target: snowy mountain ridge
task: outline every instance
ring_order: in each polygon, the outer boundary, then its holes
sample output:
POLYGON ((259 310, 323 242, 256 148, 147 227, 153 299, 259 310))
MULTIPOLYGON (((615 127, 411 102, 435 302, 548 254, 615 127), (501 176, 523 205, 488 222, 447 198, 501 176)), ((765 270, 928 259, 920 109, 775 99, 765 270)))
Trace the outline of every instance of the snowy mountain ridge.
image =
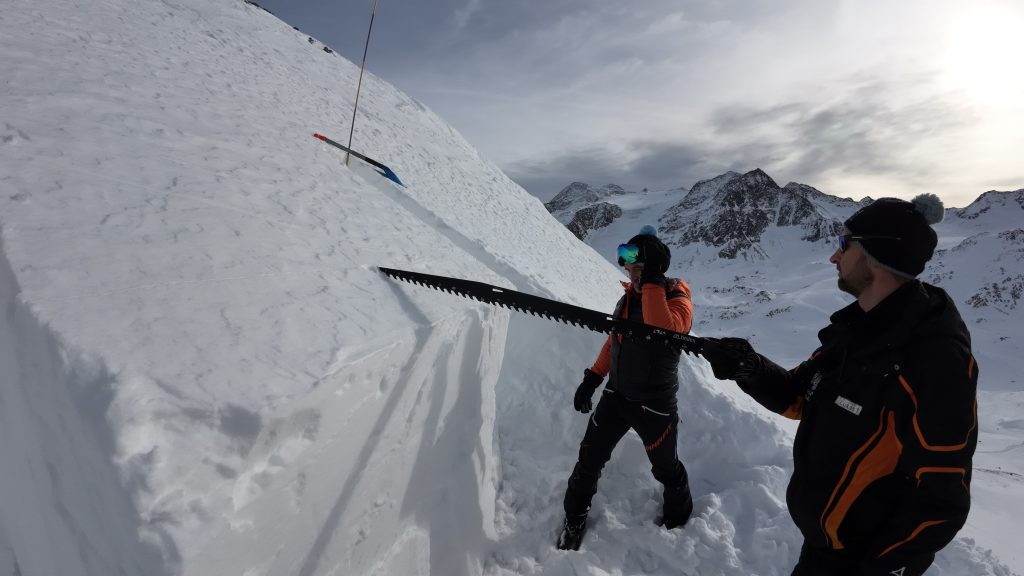
MULTIPOLYGON (((679 202, 660 213, 652 213, 648 216, 657 220, 659 231, 667 244, 681 247, 695 242, 721 248, 719 256, 727 259, 739 256, 764 258, 764 253, 757 246, 768 227, 798 226, 803 229, 802 240, 812 243, 831 238, 839 233, 844 219, 873 200, 870 196, 857 201, 827 194, 809 185, 792 182, 781 188, 763 170, 755 169, 744 174, 729 172, 696 183, 679 202)), ((616 185, 607 185, 601 189, 616 189, 618 198, 610 198, 584 183, 575 182, 558 193, 558 202, 549 202, 545 206, 560 221, 567 224, 576 236, 582 240, 595 229, 605 227, 621 216, 620 204, 629 203, 639 195, 635 192, 626 192, 616 185), (589 227, 585 224, 595 221, 594 214, 605 215, 589 227)), ((976 220, 992 210, 992 216, 973 224, 980 229, 1004 228, 1019 223, 1024 203, 1024 189, 1015 191, 988 191, 965 208, 945 207, 946 218, 964 222, 976 220)))
POLYGON ((954 215, 958 218, 965 220, 975 220, 991 211, 1004 212, 1004 216, 996 221, 1001 225, 1006 222, 1021 221, 1013 219, 1018 215, 1018 211, 1024 209, 1024 189, 1011 192, 989 191, 982 194, 973 202, 965 208, 954 210, 954 215))
POLYGON ((589 207, 610 197, 625 194, 626 190, 615 184, 608 184, 597 188, 582 182, 573 182, 568 185, 545 204, 545 208, 560 221, 567 224, 573 219, 578 211, 589 207))
POLYGON ((712 192, 691 191, 690 195, 659 218, 659 228, 670 245, 684 246, 693 243, 700 243, 720 248, 719 257, 735 258, 742 254, 748 256, 755 254, 764 255, 756 249, 768 226, 800 228, 802 241, 816 242, 833 236, 841 230, 841 225, 833 215, 809 199, 803 189, 796 186, 781 188, 762 170, 756 169, 745 174, 730 178, 712 192))
MULTIPOLYGON (((781 189, 762 170, 741 174, 731 172, 696 183, 684 197, 669 204, 660 196, 631 192, 610 201, 626 207, 615 221, 585 234, 585 241, 613 263, 615 245, 633 236, 643 223, 658 223, 659 233, 674 251, 672 270, 688 280, 698 296, 702 290, 713 295, 696 322, 703 329, 739 331, 760 316, 780 328, 804 313, 834 309, 839 306, 806 300, 805 292, 813 286, 833 281, 834 269, 827 261, 844 220, 872 199, 854 200, 830 196, 808 185, 792 183, 781 189)), ((1024 220, 1024 190, 984 193, 965 208, 946 207, 946 218, 935 227, 940 239, 935 255, 920 278, 942 287, 951 292, 973 332, 982 357, 1012 374, 1004 384, 997 380, 989 384, 999 389, 1017 389, 1017 359, 1024 350, 1019 328, 1024 321, 1019 304, 1024 292, 1024 237, 1019 226, 1024 220)), ((815 331, 809 323, 804 341, 811 347, 815 331)), ((827 299, 838 304, 843 299, 837 294, 827 299)))
MULTIPOLYGON (((794 226, 803 229, 802 239, 813 242, 834 236, 842 225, 833 212, 849 212, 851 207, 865 203, 832 197, 804 184, 789 183, 783 189, 759 168, 743 174, 728 172, 711 179, 698 182, 676 203, 657 218, 663 238, 669 245, 683 246, 693 243, 701 243, 719 248, 719 255, 724 258, 764 258, 758 244, 767 226, 794 226)), ((584 239, 592 230, 606 226, 622 215, 616 208, 624 192, 618 192, 619 198, 608 198, 582 183, 577 182, 563 189, 546 207, 580 239, 584 239)))

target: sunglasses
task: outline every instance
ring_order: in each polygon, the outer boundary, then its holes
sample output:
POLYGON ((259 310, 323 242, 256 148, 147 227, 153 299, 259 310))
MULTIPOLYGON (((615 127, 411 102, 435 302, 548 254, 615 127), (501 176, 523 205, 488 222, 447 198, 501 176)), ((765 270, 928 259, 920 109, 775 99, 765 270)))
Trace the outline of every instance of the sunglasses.
POLYGON ((637 264, 640 257, 640 248, 638 245, 630 244, 620 244, 617 249, 618 263, 620 266, 624 266, 628 264, 637 264))
POLYGON ((882 235, 840 235, 838 237, 839 251, 844 253, 852 242, 867 239, 903 240, 899 237, 882 235))

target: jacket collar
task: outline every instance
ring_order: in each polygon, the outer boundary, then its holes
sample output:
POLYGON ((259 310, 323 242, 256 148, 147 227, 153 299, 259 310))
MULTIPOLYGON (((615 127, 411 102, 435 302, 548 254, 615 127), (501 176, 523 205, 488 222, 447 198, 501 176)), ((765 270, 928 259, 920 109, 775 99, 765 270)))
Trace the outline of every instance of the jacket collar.
POLYGON ((906 340, 927 310, 929 301, 929 296, 922 283, 915 279, 900 287, 868 312, 864 312, 856 301, 831 315, 832 324, 827 331, 837 330, 848 334, 854 340, 863 344, 853 346, 868 351, 895 346, 906 340))

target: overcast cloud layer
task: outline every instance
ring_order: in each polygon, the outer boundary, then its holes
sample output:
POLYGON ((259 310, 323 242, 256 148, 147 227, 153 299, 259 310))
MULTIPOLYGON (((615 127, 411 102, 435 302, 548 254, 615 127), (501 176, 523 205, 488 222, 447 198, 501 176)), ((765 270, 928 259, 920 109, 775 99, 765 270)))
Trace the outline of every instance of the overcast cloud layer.
MULTIPOLYGON (((521 1, 475 0, 379 0, 366 69, 394 84, 439 113, 529 191, 546 200, 572 180, 661 189, 686 187, 727 170, 762 168, 783 184, 795 180, 844 197, 910 196, 924 190, 940 193, 950 205, 963 206, 988 189, 1017 189, 1024 186, 1024 164, 1018 160, 1024 145, 1024 82, 1017 70, 1024 53, 1016 31, 1024 27, 1024 6, 1014 0, 975 2, 909 0, 896 6, 877 0, 839 2, 726 0, 709 5, 698 1, 656 0, 640 3, 596 3, 583 0, 521 1)), ((260 4, 356 63, 361 62, 372 1, 264 0, 260 4)))

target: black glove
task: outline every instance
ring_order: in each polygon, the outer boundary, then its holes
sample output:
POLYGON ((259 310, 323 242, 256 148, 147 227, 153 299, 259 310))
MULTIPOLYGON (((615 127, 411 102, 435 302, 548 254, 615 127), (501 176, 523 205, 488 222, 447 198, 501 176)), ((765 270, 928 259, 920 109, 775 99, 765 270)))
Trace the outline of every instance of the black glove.
POLYGON ((638 261, 644 264, 640 279, 641 285, 648 282, 653 282, 665 285, 665 275, 670 263, 670 253, 667 247, 659 240, 653 237, 643 237, 643 240, 638 242, 640 252, 638 261))
POLYGON ((594 392, 600 385, 603 381, 604 377, 586 368, 583 380, 576 390, 573 402, 574 408, 581 413, 587 413, 591 411, 592 407, 592 396, 594 392))
POLYGON ((720 339, 706 338, 701 355, 711 364, 714 376, 721 380, 731 379, 741 383, 756 377, 762 365, 761 357, 753 349, 751 345, 746 339, 731 337, 726 337, 720 339))

